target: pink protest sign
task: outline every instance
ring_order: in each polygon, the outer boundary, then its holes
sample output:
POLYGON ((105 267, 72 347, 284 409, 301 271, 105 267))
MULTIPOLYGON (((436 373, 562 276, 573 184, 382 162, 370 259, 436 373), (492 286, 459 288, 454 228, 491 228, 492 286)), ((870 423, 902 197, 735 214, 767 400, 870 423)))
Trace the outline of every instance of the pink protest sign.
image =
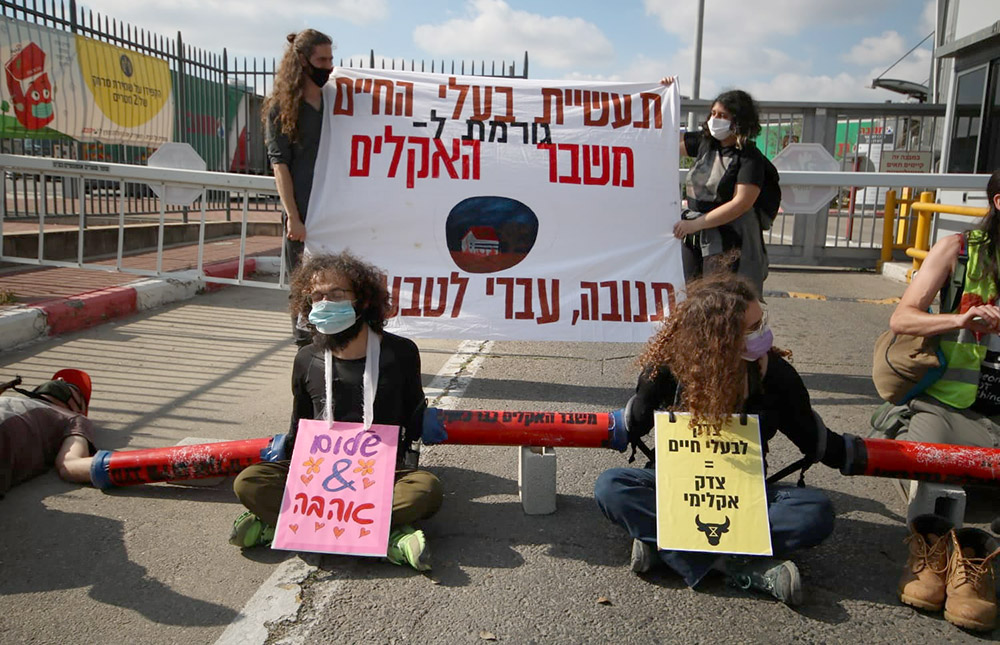
POLYGON ((375 424, 366 432, 362 424, 313 420, 300 420, 272 548, 289 550, 352 555, 385 556, 387 550, 399 427, 375 424))

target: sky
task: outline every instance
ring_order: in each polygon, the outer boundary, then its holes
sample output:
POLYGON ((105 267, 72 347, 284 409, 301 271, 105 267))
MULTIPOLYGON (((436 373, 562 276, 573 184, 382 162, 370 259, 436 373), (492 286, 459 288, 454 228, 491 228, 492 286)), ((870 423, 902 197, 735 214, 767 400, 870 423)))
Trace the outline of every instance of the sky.
MULTIPOLYGON (((677 75, 682 95, 692 96, 697 4, 696 0, 292 0, 77 0, 82 6, 167 36, 182 32, 185 43, 214 52, 226 47, 230 56, 280 57, 287 33, 311 27, 329 34, 335 43, 335 61, 367 60, 372 49, 378 59, 441 61, 459 60, 516 63, 518 72, 528 51, 530 78, 642 81, 677 75)), ((705 0, 701 98, 710 98, 731 87, 747 90, 759 101, 907 101, 906 96, 870 87, 871 82, 934 30, 934 0, 705 0)), ((928 83, 932 44, 930 39, 898 63, 885 77, 928 83)))

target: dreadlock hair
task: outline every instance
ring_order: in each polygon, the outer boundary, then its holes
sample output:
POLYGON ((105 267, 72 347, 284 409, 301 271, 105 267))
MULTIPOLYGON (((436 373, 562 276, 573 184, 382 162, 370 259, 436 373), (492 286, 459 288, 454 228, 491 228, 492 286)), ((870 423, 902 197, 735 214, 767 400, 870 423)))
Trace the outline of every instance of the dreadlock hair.
POLYGON ((265 99, 261 113, 265 129, 270 119, 274 119, 280 130, 291 141, 297 141, 298 135, 297 125, 299 106, 302 99, 303 87, 307 77, 302 61, 310 59, 316 47, 323 45, 333 45, 330 37, 316 30, 307 29, 297 33, 291 33, 286 36, 287 44, 282 58, 275 72, 274 86, 271 94, 265 99))

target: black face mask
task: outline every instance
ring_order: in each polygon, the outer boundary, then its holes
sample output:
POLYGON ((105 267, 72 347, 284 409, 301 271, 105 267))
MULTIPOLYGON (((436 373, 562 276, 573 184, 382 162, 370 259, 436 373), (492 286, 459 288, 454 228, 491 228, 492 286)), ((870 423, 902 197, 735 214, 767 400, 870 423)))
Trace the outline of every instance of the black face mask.
POLYGON ((315 67, 308 63, 308 76, 317 86, 322 87, 326 84, 333 71, 332 69, 320 68, 315 67))

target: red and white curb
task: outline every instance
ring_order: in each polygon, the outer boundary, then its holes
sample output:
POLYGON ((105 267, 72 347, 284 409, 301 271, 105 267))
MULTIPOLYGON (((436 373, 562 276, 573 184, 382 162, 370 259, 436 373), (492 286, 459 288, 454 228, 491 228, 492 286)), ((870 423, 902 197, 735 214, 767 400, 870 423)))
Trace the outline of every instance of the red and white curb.
MULTIPOLYGON (((210 277, 235 278, 239 273, 239 260, 231 260, 202 267, 205 278, 190 270, 170 273, 158 278, 141 279, 129 284, 92 291, 62 299, 54 299, 36 304, 11 308, 0 312, 0 351, 8 351, 39 339, 81 330, 109 321, 191 298, 200 293, 213 291, 228 285, 211 282, 210 277)), ((280 258, 272 256, 245 258, 243 268, 244 276, 259 274, 275 274, 279 272, 280 258)))

